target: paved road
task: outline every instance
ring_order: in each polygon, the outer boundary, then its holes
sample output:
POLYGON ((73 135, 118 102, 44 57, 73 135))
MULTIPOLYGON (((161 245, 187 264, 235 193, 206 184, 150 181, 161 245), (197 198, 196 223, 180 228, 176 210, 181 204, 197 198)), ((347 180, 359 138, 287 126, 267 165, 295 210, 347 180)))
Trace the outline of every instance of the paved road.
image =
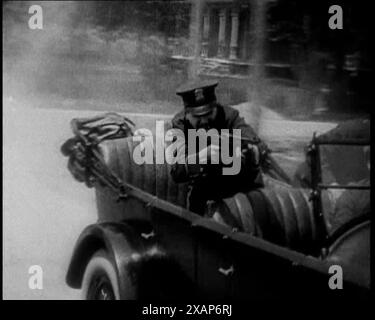
MULTIPOLYGON (((69 120, 74 117, 90 116, 99 112, 69 111, 19 108, 13 103, 5 103, 3 116, 4 133, 3 166, 4 173, 3 184, 4 188, 3 217, 3 295, 4 299, 78 299, 81 292, 66 287, 64 279, 74 244, 81 230, 88 224, 95 222, 96 215, 93 191, 72 179, 66 168, 66 160, 59 152, 60 146, 70 135, 69 120), (28 286, 29 275, 28 270, 31 265, 41 265, 44 277, 43 290, 31 290, 28 286)), ((313 130, 324 131, 332 127, 332 124, 319 124, 309 123, 301 124, 277 120, 264 122, 262 132, 268 135, 267 139, 274 140, 282 135, 286 150, 291 142, 305 140, 310 137, 313 130)), ((152 125, 151 116, 129 115, 137 123, 146 122, 145 128, 152 125)), ((273 143, 275 147, 279 146, 279 156, 290 157, 296 161, 296 154, 285 154, 279 144, 273 143)))

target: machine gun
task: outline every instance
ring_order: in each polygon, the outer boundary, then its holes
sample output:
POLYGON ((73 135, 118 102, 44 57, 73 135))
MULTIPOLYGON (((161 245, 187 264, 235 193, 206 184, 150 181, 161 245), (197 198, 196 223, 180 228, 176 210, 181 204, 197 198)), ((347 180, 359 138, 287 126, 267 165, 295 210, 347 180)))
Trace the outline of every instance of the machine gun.
POLYGON ((227 133, 221 133, 218 138, 221 139, 224 137, 232 139, 241 139, 241 141, 249 144, 250 145, 257 145, 259 152, 259 164, 263 172, 275 179, 280 180, 286 183, 291 184, 291 180, 287 173, 282 169, 272 155, 272 151, 264 142, 244 137, 235 136, 235 135, 227 133))

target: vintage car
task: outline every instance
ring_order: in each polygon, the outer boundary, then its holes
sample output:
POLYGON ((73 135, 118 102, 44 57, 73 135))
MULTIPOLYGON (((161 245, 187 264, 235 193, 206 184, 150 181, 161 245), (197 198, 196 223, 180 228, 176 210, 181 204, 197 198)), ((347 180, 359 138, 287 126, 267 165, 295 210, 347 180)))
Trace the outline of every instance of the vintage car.
POLYGON ((370 145, 369 120, 350 126, 340 125, 327 134, 313 137, 308 147, 304 174, 310 177, 302 183, 303 167, 293 180, 287 176, 268 153, 262 159, 265 187, 238 194, 209 204, 206 217, 187 210, 187 184, 175 184, 171 177, 169 164, 136 164, 131 155, 139 142, 134 142, 130 120, 115 114, 109 114, 102 117, 87 119, 72 119, 72 125, 75 136, 62 146, 62 152, 69 157, 69 169, 77 179, 96 189, 98 223, 87 226, 77 241, 66 277, 69 287, 82 289, 84 299, 149 299, 154 300, 221 299, 308 298, 367 297, 370 289, 370 199, 369 162, 364 161, 370 145), (340 195, 352 201, 351 208, 358 211, 348 214, 336 225, 334 219, 340 195), (333 182, 330 167, 334 169, 335 180, 333 182))

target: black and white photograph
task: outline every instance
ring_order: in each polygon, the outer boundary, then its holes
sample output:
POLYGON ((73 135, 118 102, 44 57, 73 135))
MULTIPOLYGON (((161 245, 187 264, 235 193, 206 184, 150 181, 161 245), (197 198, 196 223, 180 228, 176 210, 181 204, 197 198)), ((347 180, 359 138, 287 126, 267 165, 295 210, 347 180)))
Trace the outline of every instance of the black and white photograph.
POLYGON ((146 1, 3 1, 3 300, 127 300, 146 301, 139 310, 139 315, 174 317, 196 315, 203 318, 230 317, 236 313, 235 301, 305 300, 368 301, 371 289, 370 265, 371 193, 371 106, 374 102, 373 41, 370 30, 373 12, 368 2, 349 0, 332 1, 292 0, 150 0, 146 1))

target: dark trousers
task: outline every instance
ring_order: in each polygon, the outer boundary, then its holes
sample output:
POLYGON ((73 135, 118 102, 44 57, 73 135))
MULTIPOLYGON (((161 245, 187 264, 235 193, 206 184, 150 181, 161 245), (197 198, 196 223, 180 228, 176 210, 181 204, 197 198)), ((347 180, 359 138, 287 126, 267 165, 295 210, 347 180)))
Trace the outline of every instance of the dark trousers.
POLYGON ((197 187, 191 185, 189 188, 188 196, 187 201, 188 199, 188 204, 187 208, 191 211, 202 216, 204 215, 206 208, 206 204, 208 200, 207 196, 204 191, 197 187))

